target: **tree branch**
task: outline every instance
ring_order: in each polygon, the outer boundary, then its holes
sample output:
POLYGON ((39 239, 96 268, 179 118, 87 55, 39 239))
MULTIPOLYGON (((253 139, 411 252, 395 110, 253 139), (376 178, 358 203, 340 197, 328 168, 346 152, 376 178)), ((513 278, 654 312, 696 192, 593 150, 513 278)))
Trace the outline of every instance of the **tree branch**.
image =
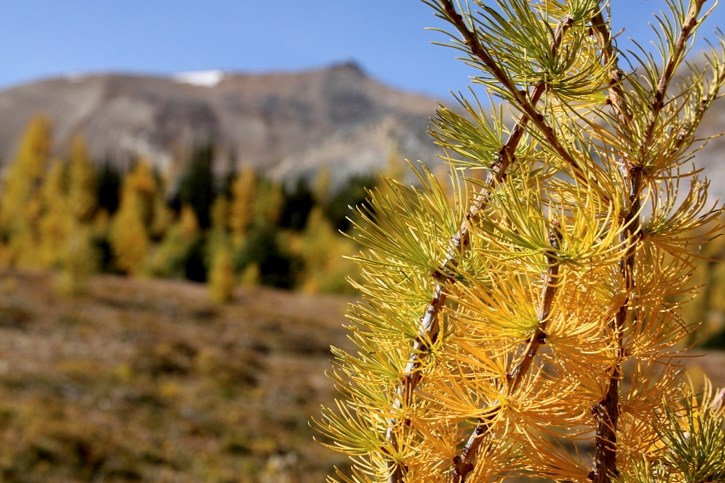
MULTIPOLYGON (((418 335, 413 342, 411 353, 396 390, 397 396, 391 407, 393 415, 403 407, 403 403, 410 404, 415 390, 422 379, 421 369, 424 361, 433 344, 437 342, 440 333, 439 314, 446 301, 445 285, 456 282, 451 276, 458 264, 459 256, 470 247, 469 225, 488 204, 492 188, 506 178, 509 168, 514 163, 516 149, 532 116, 524 113, 517 121, 508 138, 497 154, 486 179, 485 185, 477 194, 468 210, 456 234, 452 237, 449 250, 444 261, 432 275, 436 281, 432 297, 419 324, 418 335)), ((464 36, 470 35, 473 39, 469 45, 477 45, 476 49, 490 64, 491 68, 500 73, 501 79, 509 79, 483 48, 475 35, 470 32, 450 0, 440 0, 447 12, 452 12, 457 20, 451 19, 464 36)), ((400 421, 395 417, 390 417, 385 439, 394 448, 399 447, 399 439, 395 429, 409 426, 409 420, 400 421)), ((406 472, 404 465, 391 459, 388 464, 389 476, 388 483, 402 483, 406 472)), ((572 23, 571 17, 565 17, 556 28, 552 45, 552 52, 557 52, 565 33, 572 23)), ((534 107, 547 89, 547 85, 543 82, 534 86, 530 100, 525 101, 536 113, 536 117, 542 117, 534 107)), ((508 80, 508 84, 516 91, 515 85, 508 80)), ((526 95, 519 97, 526 99, 526 95)))
MULTIPOLYGON (((556 252, 560 249, 561 239, 560 225, 555 223, 548 237, 552 250, 546 256, 549 267, 546 273, 541 298, 541 302, 538 315, 538 326, 527 344, 522 358, 517 361, 507 375, 508 395, 515 393, 529 369, 541 346, 545 343, 547 326, 551 312, 551 308, 558 286, 560 265, 556 252)), ((453 483, 465 483, 467 477, 475 468, 477 452, 484 440, 490 433, 490 420, 498 412, 498 408, 488 419, 479 418, 479 423, 469 437, 461 453, 454 458, 454 467, 451 479, 453 483)))
POLYGON ((687 15, 682 25, 680 33, 674 47, 674 51, 668 59, 666 65, 660 78, 654 96, 651 107, 651 120, 645 133, 642 144, 643 150, 647 147, 651 145, 657 120, 665 104, 666 93, 677 67, 686 53, 686 49, 687 41, 695 30, 699 21, 698 16, 706 0, 694 0, 689 6, 687 15))
MULTIPOLYGON (((625 158, 624 167, 625 183, 629 186, 628 209, 622 221, 624 228, 620 240, 627 245, 626 255, 620 264, 620 274, 623 278, 626 295, 625 299, 612 320, 610 326, 617 338, 618 350, 617 360, 612 370, 607 390, 603 398, 592 410, 596 423, 594 469, 588 477, 596 483, 611 483, 612 476, 618 475, 617 462, 617 433, 618 421, 621 411, 619 401, 619 384, 622 377, 622 364, 625 352, 623 334, 630 310, 631 296, 635 288, 634 271, 636 246, 641 234, 641 224, 640 217, 642 185, 644 181, 644 172, 639 159, 636 163, 625 158)), ((697 25, 697 17, 705 0, 695 0, 690 5, 678 39, 675 44, 675 51, 671 54, 657 87, 651 107, 651 120, 646 131, 641 146, 644 151, 651 143, 657 119, 663 108, 666 91, 673 76, 676 67, 684 54, 687 41, 697 25)), ((628 123, 632 121, 632 115, 626 104, 626 99, 621 82, 623 76, 617 65, 617 55, 612 43, 611 33, 599 10, 592 19, 592 28, 598 32, 603 42, 603 63, 612 66, 610 81, 610 98, 621 123, 628 123)))
MULTIPOLYGON (((570 166, 576 179, 588 185, 590 181, 585 175, 576 160, 571 154, 560 142, 553 129, 547 122, 545 117, 536 107, 538 100, 529 99, 519 91, 516 85, 499 65, 482 44, 475 31, 469 29, 463 17, 457 10, 452 0, 440 0, 443 10, 450 21, 463 36, 464 42, 474 56, 481 60, 493 77, 512 93, 524 115, 537 127, 553 150, 570 166)), ((554 37, 551 47, 552 55, 556 55, 566 32, 574 23, 574 19, 566 15, 558 24, 554 33, 554 37)), ((540 84, 547 88, 546 83, 540 84)))

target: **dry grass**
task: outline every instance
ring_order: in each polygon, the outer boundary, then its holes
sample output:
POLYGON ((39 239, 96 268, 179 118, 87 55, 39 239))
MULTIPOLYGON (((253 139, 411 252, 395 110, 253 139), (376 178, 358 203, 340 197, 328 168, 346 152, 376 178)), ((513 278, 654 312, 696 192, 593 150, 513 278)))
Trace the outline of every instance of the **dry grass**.
POLYGON ((343 314, 349 299, 298 295, 262 289, 238 291, 232 304, 220 308, 209 303, 205 287, 181 282, 137 280, 100 276, 93 279, 88 294, 73 298, 55 296, 48 274, 5 274, 0 292, 0 479, 4 481, 230 481, 320 482, 333 463, 345 464, 338 456, 313 443, 308 419, 333 397, 332 387, 322 373, 330 367, 329 344, 344 343, 343 314))
MULTIPOLYGON (((102 481, 244 482, 285 483, 320 482, 333 464, 345 465, 345 459, 312 442, 313 433, 307 422, 335 395, 323 372, 330 368, 328 345, 346 345, 342 317, 350 298, 299 295, 265 289, 238 289, 231 304, 219 307, 209 303, 205 287, 189 283, 100 276, 93 278, 87 294, 71 298, 54 295, 49 274, 5 273, 0 276, 0 480, 29 482, 102 481)), ((708 372, 719 387, 725 385, 725 352, 690 360, 695 372, 708 372)))

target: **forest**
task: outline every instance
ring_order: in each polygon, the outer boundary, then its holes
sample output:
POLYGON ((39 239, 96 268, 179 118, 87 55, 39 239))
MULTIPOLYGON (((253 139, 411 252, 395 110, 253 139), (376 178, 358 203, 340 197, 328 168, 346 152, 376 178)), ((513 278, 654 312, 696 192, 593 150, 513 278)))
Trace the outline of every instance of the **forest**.
MULTIPOLYGON (((232 168, 220 174, 214 170, 215 151, 209 142, 191 150, 179 173, 158 171, 147 159, 139 158, 123 164, 91 159, 83 135, 76 135, 64 151, 52 145, 52 122, 40 113, 29 122, 14 159, 8 163, 0 203, 0 267, 49 270, 56 274, 56 290, 68 294, 83 292, 89 276, 97 272, 136 277, 180 279, 207 284, 211 299, 221 304, 230 300, 235 287, 261 285, 309 293, 353 294, 355 290, 349 281, 358 279, 358 267, 352 260, 361 247, 351 236, 353 207, 366 207, 370 190, 387 190, 385 180, 403 176, 406 167, 397 153, 391 152, 384 174, 350 177, 342 186, 330 187, 330 173, 322 168, 314 178, 281 182, 269 179, 249 168, 232 168)), ((689 320, 702 320, 706 347, 723 346, 725 333, 722 322, 725 302, 719 294, 725 293, 725 239, 716 236, 703 244, 693 285, 703 286, 700 295, 686 307, 689 320)), ((435 174, 444 185, 450 182, 440 171, 435 174)))
POLYGON ((51 121, 41 114, 30 121, 14 160, 8 163, 0 211, 0 264, 5 267, 48 269, 58 272, 57 288, 64 293, 82 292, 86 278, 93 273, 112 273, 135 277, 177 278, 208 284, 211 298, 221 303, 228 300, 235 286, 256 284, 314 293, 351 293, 346 278, 354 275, 354 265, 345 258, 354 255, 354 244, 344 234, 349 231, 348 209, 364 202, 365 190, 378 182, 371 176, 352 177, 342 186, 331 188, 329 171, 321 170, 313 180, 299 179, 283 183, 266 178, 248 167, 219 174, 214 172, 215 153, 212 144, 201 144, 190 152, 180 173, 162 173, 142 157, 128 162, 124 171, 111 162, 90 159, 84 138, 78 134, 58 159, 53 154, 51 121))

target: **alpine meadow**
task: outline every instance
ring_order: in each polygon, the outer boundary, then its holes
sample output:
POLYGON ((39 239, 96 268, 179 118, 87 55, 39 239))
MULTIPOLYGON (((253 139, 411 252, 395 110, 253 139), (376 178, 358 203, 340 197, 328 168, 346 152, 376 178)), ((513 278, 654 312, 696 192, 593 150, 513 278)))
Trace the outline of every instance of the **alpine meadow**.
POLYGON ((446 23, 445 40, 476 73, 469 93, 457 95, 458 110, 439 106, 430 131, 447 161, 452 189, 442 185, 426 166, 410 163, 418 181, 413 187, 393 179, 369 192, 369 202, 356 210, 352 237, 362 248, 355 258, 362 275, 353 284, 363 297, 348 310, 351 351, 335 348, 334 370, 330 374, 341 396, 313 422, 323 443, 350 456, 350 466, 328 476, 328 482, 483 482, 527 479, 575 482, 712 482, 725 480, 725 392, 684 376, 683 351, 693 345, 698 322, 682 318, 682 308, 698 293, 693 278, 705 244, 722 234, 724 209, 720 201, 708 199, 708 183, 692 159, 705 142, 694 134, 706 112, 718 98, 725 78, 725 37, 718 31, 708 51, 694 62, 685 60, 702 22, 717 2, 667 0, 652 25, 652 39, 636 39, 634 50, 620 51, 607 3, 596 0, 423 0, 446 23))

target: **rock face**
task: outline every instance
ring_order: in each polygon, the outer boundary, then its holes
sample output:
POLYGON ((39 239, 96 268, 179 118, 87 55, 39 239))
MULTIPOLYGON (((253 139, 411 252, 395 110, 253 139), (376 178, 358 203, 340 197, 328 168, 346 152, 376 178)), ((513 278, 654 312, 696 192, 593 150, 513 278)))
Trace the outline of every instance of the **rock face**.
POLYGON ((321 166, 328 166, 334 178, 341 179, 357 173, 366 173, 383 168, 394 149, 408 158, 435 162, 436 149, 426 132, 428 120, 434 113, 436 102, 428 97, 403 92, 383 85, 368 76, 355 64, 344 63, 322 69, 293 73, 243 74, 214 71, 185 73, 166 78, 135 75, 105 74, 50 79, 19 86, 0 92, 0 161, 5 162, 13 156, 20 136, 32 115, 43 112, 53 120, 56 149, 62 153, 74 133, 83 132, 95 158, 110 157, 121 164, 143 154, 161 168, 177 168, 193 145, 211 142, 217 147, 219 170, 226 169, 228 160, 233 158, 238 165, 250 165, 278 177, 293 177, 315 171, 321 166))

